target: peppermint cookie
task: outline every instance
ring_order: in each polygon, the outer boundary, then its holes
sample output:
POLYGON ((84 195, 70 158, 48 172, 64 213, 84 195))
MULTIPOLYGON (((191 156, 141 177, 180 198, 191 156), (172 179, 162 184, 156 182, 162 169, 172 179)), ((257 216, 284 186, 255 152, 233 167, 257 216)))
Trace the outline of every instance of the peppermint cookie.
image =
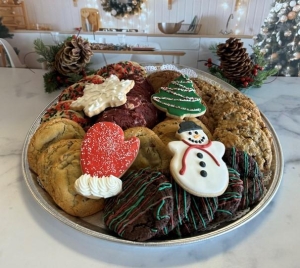
POLYGON ((106 226, 122 238, 134 241, 145 241, 150 239, 160 232, 166 227, 170 219, 170 216, 173 212, 173 204, 172 185, 166 177, 162 173, 148 169, 143 169, 131 172, 123 178, 123 191, 117 196, 105 199, 104 220, 106 226))
POLYGON ((61 101, 47 109, 41 119, 41 123, 48 121, 55 118, 65 118, 74 121, 83 127, 83 129, 87 130, 89 128, 90 124, 90 119, 84 115, 84 113, 80 111, 76 111, 71 109, 70 106, 72 102, 72 100, 67 100, 65 101, 61 101))
POLYGON ((153 131, 145 127, 133 127, 135 128, 130 128, 124 131, 125 138, 127 139, 133 137, 137 137, 140 141, 140 147, 139 152, 136 159, 130 168, 131 170, 145 168, 149 167, 156 170, 167 171, 169 170, 169 167, 171 158, 171 154, 167 147, 153 131))
POLYGON ((167 116, 174 118, 178 118, 182 119, 186 117, 196 117, 204 114, 206 110, 205 106, 201 102, 201 98, 197 95, 192 81, 185 75, 181 75, 173 81, 166 87, 161 87, 158 93, 153 94, 151 98, 152 103, 160 110, 166 112, 167 116))
POLYGON ((58 119, 53 119, 42 124, 38 128, 32 137, 29 143, 27 155, 30 169, 36 173, 37 173, 38 159, 41 154, 47 147, 56 142, 60 140, 67 139, 81 139, 85 136, 85 132, 81 126, 77 123, 71 120, 63 118, 56 118, 58 119))

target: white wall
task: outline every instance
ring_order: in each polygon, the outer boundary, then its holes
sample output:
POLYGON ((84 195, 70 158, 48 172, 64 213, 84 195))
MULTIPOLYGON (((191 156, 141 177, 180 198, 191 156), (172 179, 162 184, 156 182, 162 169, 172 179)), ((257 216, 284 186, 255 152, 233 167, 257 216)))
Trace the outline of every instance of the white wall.
MULTIPOLYGON (((61 41, 71 33, 75 27, 81 26, 80 15, 80 9, 83 7, 98 7, 102 18, 102 27, 133 28, 148 29, 149 33, 160 33, 156 26, 157 22, 164 21, 179 21, 184 18, 189 23, 194 15, 202 16, 202 26, 200 34, 205 35, 209 35, 213 38, 206 38, 200 37, 189 38, 183 35, 179 38, 172 37, 167 35, 158 37, 136 36, 128 36, 127 40, 131 44, 138 43, 143 41, 158 42, 164 50, 184 50, 187 54, 180 59, 182 64, 201 69, 205 68, 202 63, 198 63, 197 60, 204 60, 212 56, 208 46, 226 40, 221 38, 219 33, 221 29, 225 31, 228 15, 233 12, 235 20, 231 20, 228 28, 233 30, 240 29, 239 34, 252 36, 258 33, 265 17, 268 15, 272 0, 258 1, 260 0, 243 0, 247 5, 247 11, 242 17, 237 27, 235 27, 238 14, 234 10, 235 0, 173 0, 172 10, 168 10, 168 0, 147 0, 144 9, 143 15, 121 19, 117 19, 103 12, 100 0, 78 0, 78 7, 73 7, 73 0, 24 0, 27 8, 28 16, 30 23, 47 23, 52 25, 53 29, 61 32, 65 31, 69 34, 60 35, 61 41), (223 8, 227 3, 227 9, 223 8), (142 20, 146 15, 146 21, 142 20)), ((14 32, 14 39, 7 39, 11 44, 20 50, 20 56, 21 61, 31 68, 41 68, 41 66, 36 60, 38 56, 34 53, 33 42, 35 39, 40 38, 47 44, 54 44, 49 32, 29 31, 31 32, 14 32)), ((119 60, 128 59, 128 55, 124 56, 108 55, 107 57, 109 62, 115 62, 119 60)), ((93 62, 97 65, 104 65, 103 58, 99 54, 93 57, 93 62)), ((117 37, 114 35, 105 36, 108 43, 117 43, 117 37)), ((253 39, 249 38, 245 42, 245 47, 249 48, 249 44, 253 43, 253 39)), ((86 33, 82 33, 87 38, 93 39, 93 36, 86 33)), ((168 62, 171 58, 165 57, 168 62)), ((223 38, 229 38, 225 34, 223 38)))
POLYGON ((221 30, 225 30, 227 20, 230 14, 234 13, 234 19, 230 21, 228 30, 239 31, 238 34, 250 35, 254 35, 258 33, 264 19, 267 15, 274 0, 240 0, 244 4, 239 12, 234 11, 236 0, 173 0, 172 9, 168 11, 168 0, 147 0, 143 6, 143 13, 138 16, 133 16, 122 19, 116 19, 102 10, 100 0, 78 0, 78 6, 74 8, 72 0, 24 0, 27 10, 29 21, 31 23, 46 23, 51 25, 54 30, 63 31, 69 31, 81 25, 80 14, 80 9, 84 7, 91 7, 99 9, 101 19, 102 27, 129 28, 139 28, 139 30, 145 30, 150 33, 159 33, 157 26, 157 22, 176 22, 184 19, 185 23, 189 24, 195 15, 202 17, 201 22, 202 23, 201 34, 218 34, 221 30))

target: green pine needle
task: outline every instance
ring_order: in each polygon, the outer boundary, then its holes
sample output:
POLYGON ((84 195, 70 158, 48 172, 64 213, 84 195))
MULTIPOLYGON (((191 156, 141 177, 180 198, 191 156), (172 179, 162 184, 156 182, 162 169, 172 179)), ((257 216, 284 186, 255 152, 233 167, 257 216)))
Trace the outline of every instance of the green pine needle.
MULTIPOLYGON (((273 69, 265 70, 264 68, 267 64, 267 60, 265 59, 263 54, 260 52, 260 48, 257 46, 251 46, 253 53, 251 56, 252 60, 252 64, 260 66, 264 69, 258 71, 257 75, 252 77, 253 81, 248 84, 247 88, 252 87, 256 87, 258 88, 262 86, 264 82, 268 77, 273 76, 277 74, 277 69, 273 69)), ((228 80, 223 74, 222 69, 218 66, 214 64, 210 65, 212 66, 208 66, 208 68, 211 74, 224 81, 233 86, 239 90, 242 90, 246 88, 241 84, 228 80)), ((216 54, 217 50, 217 43, 216 45, 211 45, 208 49, 214 54, 216 54)))
POLYGON ((35 52, 41 57, 36 60, 41 63, 46 63, 49 70, 48 72, 44 74, 43 79, 44 77, 44 87, 46 92, 50 93, 59 89, 67 87, 77 82, 85 76, 83 75, 90 75, 95 73, 95 70, 89 70, 88 65, 87 65, 82 73, 78 74, 74 73, 70 73, 66 75, 62 75, 53 68, 55 61, 55 57, 58 52, 64 45, 64 43, 73 37, 69 37, 65 40, 66 41, 56 45, 45 45, 43 41, 39 39, 34 40, 34 46, 35 52))

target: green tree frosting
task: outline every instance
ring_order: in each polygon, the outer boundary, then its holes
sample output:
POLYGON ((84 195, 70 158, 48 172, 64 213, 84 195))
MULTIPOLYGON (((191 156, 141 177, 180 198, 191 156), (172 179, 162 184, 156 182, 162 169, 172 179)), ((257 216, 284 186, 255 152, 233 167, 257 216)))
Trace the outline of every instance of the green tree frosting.
POLYGON ((201 98, 197 95, 192 81, 186 75, 182 75, 170 83, 167 87, 161 87, 158 93, 152 95, 152 102, 157 108, 166 112, 168 116, 176 118, 193 117, 199 116, 205 113, 206 109, 204 105, 201 102, 201 98))

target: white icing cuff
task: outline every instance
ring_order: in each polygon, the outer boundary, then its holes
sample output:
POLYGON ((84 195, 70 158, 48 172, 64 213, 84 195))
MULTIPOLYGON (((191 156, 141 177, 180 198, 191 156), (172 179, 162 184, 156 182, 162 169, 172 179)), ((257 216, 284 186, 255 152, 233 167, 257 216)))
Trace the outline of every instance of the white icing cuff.
POLYGON ((108 198, 116 195, 122 191, 122 181, 118 178, 112 175, 103 177, 91 176, 88 174, 84 174, 81 176, 76 180, 74 185, 77 192, 83 196, 93 199, 108 198))

